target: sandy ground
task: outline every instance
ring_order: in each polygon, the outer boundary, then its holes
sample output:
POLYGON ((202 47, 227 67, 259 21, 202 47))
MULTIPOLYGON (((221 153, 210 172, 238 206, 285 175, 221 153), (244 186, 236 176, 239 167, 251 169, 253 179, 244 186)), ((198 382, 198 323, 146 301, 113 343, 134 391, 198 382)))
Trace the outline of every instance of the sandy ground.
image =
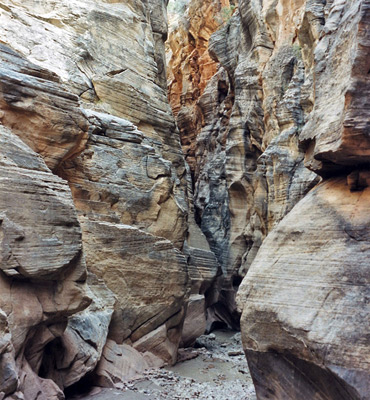
POLYGON ((71 397, 70 400, 83 400, 87 399, 96 400, 174 400, 178 399, 185 400, 189 399, 214 400, 255 400, 256 398, 251 378, 249 374, 247 363, 242 348, 239 333, 222 330, 209 335, 201 336, 197 341, 197 348, 180 350, 180 358, 187 359, 172 367, 168 367, 158 370, 147 371, 142 378, 127 383, 125 388, 121 390, 94 388, 87 395, 71 397))

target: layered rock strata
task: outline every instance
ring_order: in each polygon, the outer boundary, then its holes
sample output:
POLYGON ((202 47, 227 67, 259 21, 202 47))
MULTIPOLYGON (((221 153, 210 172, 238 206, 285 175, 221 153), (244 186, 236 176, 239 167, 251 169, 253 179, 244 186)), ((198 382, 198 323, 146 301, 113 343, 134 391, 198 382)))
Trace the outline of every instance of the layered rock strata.
POLYGON ((368 198, 369 194, 369 161, 368 150, 370 142, 368 122, 369 52, 369 35, 365 27, 369 23, 370 6, 368 1, 344 2, 306 2, 290 7, 278 1, 275 15, 271 14, 267 2, 260 8, 246 2, 241 3, 241 15, 254 16, 253 21, 259 20, 262 27, 268 27, 275 43, 289 40, 286 24, 282 25, 282 17, 291 16, 304 73, 304 82, 301 93, 307 93, 300 105, 300 109, 308 112, 298 133, 305 152, 305 165, 325 179, 299 202, 293 209, 268 235, 250 268, 239 292, 240 305, 243 310, 241 322, 244 347, 259 399, 311 398, 316 399, 367 399, 369 395, 369 343, 364 322, 368 317, 369 311, 366 301, 369 290, 368 260, 370 255, 368 198))
POLYGON ((2 258, 1 285, 0 397, 36 399, 63 398, 63 391, 87 376, 104 385, 116 385, 144 368, 175 362, 182 335, 182 326, 192 285, 202 292, 207 288, 218 273, 218 264, 201 232, 193 229, 200 241, 193 240, 188 232, 188 221, 193 219, 188 202, 188 176, 175 124, 167 98, 164 45, 167 33, 166 2, 133 0, 125 2, 97 1, 4 1, 0 3, 1 39, 0 95, 2 186, 0 193, 2 258))
POLYGON ((229 0, 208 0, 204 1, 192 0, 184 11, 184 15, 179 16, 171 30, 169 39, 167 43, 168 71, 168 82, 169 100, 180 132, 181 142, 186 160, 194 175, 196 168, 195 152, 196 148, 196 139, 201 130, 203 122, 203 113, 198 104, 199 98, 203 93, 208 82, 217 71, 218 65, 210 56, 208 52, 208 43, 211 36, 228 18, 227 12, 231 12, 232 4, 229 0))
POLYGON ((51 380, 45 378, 45 359, 48 355, 48 345, 62 335, 68 323, 68 317, 87 307, 91 301, 88 295, 86 285, 86 268, 82 248, 81 231, 69 188, 66 182, 51 173, 42 158, 33 151, 9 130, 0 125, 1 133, 0 160, 1 180, 0 201, 1 213, 0 236, 2 249, 0 282, 1 286, 0 306, 2 322, 0 392, 3 397, 15 392, 23 394, 27 399, 40 398, 47 399, 64 397, 61 389, 51 380))
MULTIPOLYGON (((369 362, 370 350, 367 334, 366 320, 369 312, 366 302, 369 279, 368 263, 369 257, 369 187, 352 193, 345 177, 329 179, 310 192, 266 238, 256 259, 242 284, 239 296, 244 303, 242 322, 243 341, 258 395, 262 399, 272 398, 355 399, 367 399, 370 392, 369 381, 369 362)), ((362 181, 368 185, 370 177, 368 170, 361 173, 362 181)))
MULTIPOLYGON (((295 35, 295 24, 287 24, 283 35, 278 36, 273 18, 277 3, 263 5, 271 21, 265 23, 258 14, 257 6, 242 1, 234 11, 233 4, 224 5, 215 12, 214 19, 220 18, 223 22, 219 30, 207 38, 209 43, 208 56, 212 58, 217 70, 211 79, 204 73, 204 80, 208 80, 191 100, 192 107, 186 101, 186 86, 177 84, 179 75, 183 81, 195 82, 194 73, 185 69, 179 61, 185 58, 187 47, 181 49, 176 38, 194 34, 193 17, 204 7, 195 0, 190 5, 184 20, 170 37, 172 52, 170 83, 170 94, 171 104, 177 116, 184 152, 194 154, 190 158, 194 179, 194 202, 197 220, 222 268, 222 274, 209 297, 208 306, 209 325, 215 320, 221 320, 233 327, 238 327, 239 314, 236 309, 235 294, 243 276, 247 271, 266 235, 318 181, 317 176, 304 167, 304 149, 298 138, 313 104, 313 90, 312 65, 305 64, 300 46, 295 35), (194 131, 187 140, 189 134, 182 129, 182 115, 189 115, 193 122, 186 120, 185 127, 194 131), (187 141, 191 142, 191 152, 187 146, 187 141)), ((289 18, 293 18, 298 9, 294 5, 289 18)), ((201 70, 203 61, 199 60, 197 69, 201 70)))
MULTIPOLYGON (((234 16, 209 38, 209 54, 219 65, 217 71, 195 99, 186 124, 194 133, 190 142, 187 132, 182 130, 184 151, 189 153, 194 177, 194 203, 198 222, 222 268, 222 276, 207 294, 209 320, 223 320, 232 326, 237 320, 235 294, 242 277, 247 273, 239 297, 244 345, 259 398, 364 399, 368 397, 368 344, 363 322, 368 312, 365 304, 369 283, 366 265, 369 257, 367 219, 367 198, 369 154, 368 100, 369 68, 368 1, 304 1, 300 2, 266 1, 259 2, 242 0, 234 16)), ((173 105, 181 129, 181 114, 188 115, 187 104, 174 101, 173 105)), ((172 79, 185 71, 174 62, 182 50, 173 50, 172 79)), ((192 32, 191 15, 187 14, 183 36, 192 32)), ((182 79, 193 81, 190 69, 182 79)), ((201 10, 201 5, 195 1, 191 4, 201 10)), ((177 46, 175 31, 173 46, 177 46)))

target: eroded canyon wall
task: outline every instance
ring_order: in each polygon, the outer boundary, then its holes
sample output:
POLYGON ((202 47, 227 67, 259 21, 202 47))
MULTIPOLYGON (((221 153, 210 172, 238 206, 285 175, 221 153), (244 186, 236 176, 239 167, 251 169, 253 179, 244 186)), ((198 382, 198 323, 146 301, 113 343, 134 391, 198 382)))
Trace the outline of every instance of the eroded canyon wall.
POLYGON ((238 328, 240 313, 244 346, 259 398, 366 399, 369 393, 369 343, 367 336, 369 276, 369 69, 369 1, 315 0, 239 0, 193 0, 170 38, 169 102, 167 96, 164 44, 167 36, 166 0, 92 1, 0 0, 0 240, 1 244, 0 299, 0 399, 64 399, 63 391, 86 377, 103 386, 117 386, 146 368, 175 362, 179 344, 189 345, 206 329, 205 308, 208 314, 208 329, 216 320, 238 328), (234 299, 242 279, 246 275, 239 292, 239 311, 234 299))
POLYGON ((0 235, 2 256, 0 276, 1 287, 0 398, 64 399, 63 391, 94 370, 96 383, 106 386, 116 385, 147 367, 174 363, 182 336, 182 327, 192 284, 196 286, 200 309, 204 308, 204 297, 199 287, 208 287, 218 273, 219 266, 200 230, 193 223, 197 240, 190 241, 188 221, 193 219, 189 206, 188 175, 176 127, 167 98, 164 43, 167 36, 166 1, 129 0, 124 2, 108 1, 5 1, 0 1, 0 96, 1 216, 0 235))
MULTIPOLYGON (((366 328, 369 312, 367 300, 369 293, 369 261, 370 257, 369 236, 369 193, 370 129, 368 116, 370 111, 369 95, 370 37, 368 30, 370 14, 370 3, 366 1, 346 2, 342 1, 302 3, 294 9, 297 40, 301 52, 307 86, 310 90, 310 110, 299 133, 299 139, 305 151, 305 165, 325 178, 268 234, 240 289, 239 298, 243 312, 241 322, 245 349, 259 398, 366 399, 370 397, 369 374, 370 344, 366 328)), ((268 16, 267 9, 249 8, 250 12, 255 14, 268 16)))
MULTIPOLYGON (((262 17, 262 8, 255 10, 254 6, 246 2, 235 4, 213 1, 213 14, 207 16, 202 24, 194 22, 192 17, 204 9, 204 2, 192 1, 186 19, 170 35, 169 41, 172 47, 172 56, 169 66, 173 70, 169 77, 169 96, 176 115, 185 155, 190 160, 194 181, 194 201, 196 214, 199 224, 219 262, 223 273, 208 304, 209 321, 222 320, 232 327, 238 326, 239 315, 236 309, 235 296, 238 286, 248 269, 266 235, 318 181, 318 176, 304 167, 304 149, 298 137, 313 106, 313 88, 312 65, 306 65, 302 48, 297 39, 295 22, 298 5, 279 11, 284 22, 284 30, 281 34, 277 31, 282 28, 278 16, 273 17, 273 13, 278 12, 277 2, 264 5, 271 21, 266 23, 262 17), (217 72, 208 79, 209 59, 204 56, 198 59, 197 78, 194 69, 185 67, 191 64, 192 56, 197 50, 197 40, 188 55, 189 46, 181 46, 180 38, 193 37, 198 33, 200 43, 207 42, 209 48, 208 55, 213 61, 213 69, 217 72), (208 20, 220 22, 219 29, 210 36, 203 33, 208 20), (195 90, 188 90, 195 86, 194 82, 204 82, 195 90)), ((307 32, 308 49, 314 40, 307 32)), ((218 27, 209 23, 209 29, 218 27)))
MULTIPOLYGON (((366 329, 369 312, 367 301, 369 289, 369 229, 368 186, 370 133, 369 122, 369 4, 367 0, 353 2, 310 0, 297 2, 280 0, 268 1, 241 0, 233 15, 208 39, 209 54, 217 66, 217 71, 193 101, 191 130, 196 127, 190 150, 187 141, 188 133, 182 130, 184 150, 193 158, 194 202, 198 221, 222 267, 223 275, 214 291, 208 315, 232 325, 233 314, 237 320, 235 294, 242 278, 246 275, 238 295, 239 310, 243 311, 241 325, 244 345, 259 399, 327 399, 369 399, 369 344, 366 329)), ((179 127, 188 108, 184 98, 177 115, 179 127)), ((185 71, 174 59, 171 64, 173 78, 185 71)), ((193 36, 192 23, 182 24, 193 36)), ((184 50, 172 51, 175 56, 184 50)), ((193 74, 186 72, 190 82, 193 74)))

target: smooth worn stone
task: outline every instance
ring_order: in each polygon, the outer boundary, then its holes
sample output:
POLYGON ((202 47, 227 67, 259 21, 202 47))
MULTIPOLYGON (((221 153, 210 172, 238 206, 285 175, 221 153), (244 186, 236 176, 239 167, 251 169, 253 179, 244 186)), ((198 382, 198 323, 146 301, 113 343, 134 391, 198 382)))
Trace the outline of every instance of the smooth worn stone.
POLYGON ((61 179, 50 172, 40 156, 38 156, 17 137, 4 127, 0 125, 0 168, 1 172, 0 185, 0 202, 2 255, 1 270, 10 277, 41 279, 54 279, 66 273, 74 265, 78 265, 81 255, 81 231, 68 185, 61 179))
MULTIPOLYGON (((369 391, 369 371, 370 347, 367 338, 367 326, 364 322, 369 311, 366 299, 369 289, 368 261, 370 256, 369 235, 369 201, 370 191, 368 186, 361 191, 351 192, 344 178, 333 178, 319 185, 297 204, 265 240, 257 257, 243 282, 238 296, 240 304, 243 308, 242 321, 242 339, 256 387, 258 398, 267 399, 272 393, 275 399, 295 398, 307 396, 317 399, 365 399, 369 391)), ((369 186, 370 176, 368 170, 365 175, 369 186)))
POLYGON ((65 181, 51 173, 42 158, 32 150, 8 129, 0 124, 0 186, 3 185, 0 191, 0 239, 2 243, 0 285, 0 325, 2 333, 0 343, 0 388, 2 392, 14 398, 21 398, 15 393, 23 393, 25 399, 61 399, 65 397, 55 382, 42 376, 45 365, 45 353, 51 358, 55 355, 49 345, 64 333, 68 317, 86 308, 91 301, 86 292, 86 267, 82 252, 81 231, 69 188, 65 181))
POLYGON ((0 109, 3 114, 1 121, 3 125, 11 128, 13 133, 15 133, 36 152, 42 156, 50 169, 55 170, 61 162, 73 156, 82 150, 87 139, 87 122, 79 106, 78 97, 64 88, 58 76, 50 71, 34 64, 9 47, 1 44, 0 49, 0 109))

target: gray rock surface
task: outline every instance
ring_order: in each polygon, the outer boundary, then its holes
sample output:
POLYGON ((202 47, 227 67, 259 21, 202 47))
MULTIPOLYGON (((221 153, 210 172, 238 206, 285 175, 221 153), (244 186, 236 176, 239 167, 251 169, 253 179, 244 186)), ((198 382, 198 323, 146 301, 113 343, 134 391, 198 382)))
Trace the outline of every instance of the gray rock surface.
MULTIPOLYGON (((221 320, 232 326, 239 318, 234 296, 242 279, 246 275, 239 297, 239 312, 243 309, 242 326, 244 344, 259 399, 312 398, 368 398, 367 363, 369 344, 361 321, 369 311, 364 301, 369 283, 363 264, 369 256, 366 241, 367 232, 362 223, 368 216, 364 207, 368 185, 369 129, 368 122, 369 48, 369 2, 365 0, 352 2, 311 0, 294 2, 276 0, 256 1, 241 0, 233 16, 209 38, 209 53, 219 67, 202 91, 183 98, 182 104, 172 102, 179 123, 183 147, 189 158, 194 154, 194 203, 198 221, 221 265, 222 274, 207 293, 208 323, 221 320), (353 283, 343 283, 343 272, 358 268, 362 287, 349 289, 353 283), (194 104, 189 118, 189 101, 194 104), (355 338, 348 330, 360 333, 355 338), (347 297, 347 288, 352 294, 347 297)), ((177 53, 173 51, 172 74, 175 79, 185 72, 192 82, 193 68, 176 70, 177 53)), ((193 23, 183 23, 191 36, 194 32, 193 23)), ((184 87, 172 85, 173 90, 184 93, 184 87)))

